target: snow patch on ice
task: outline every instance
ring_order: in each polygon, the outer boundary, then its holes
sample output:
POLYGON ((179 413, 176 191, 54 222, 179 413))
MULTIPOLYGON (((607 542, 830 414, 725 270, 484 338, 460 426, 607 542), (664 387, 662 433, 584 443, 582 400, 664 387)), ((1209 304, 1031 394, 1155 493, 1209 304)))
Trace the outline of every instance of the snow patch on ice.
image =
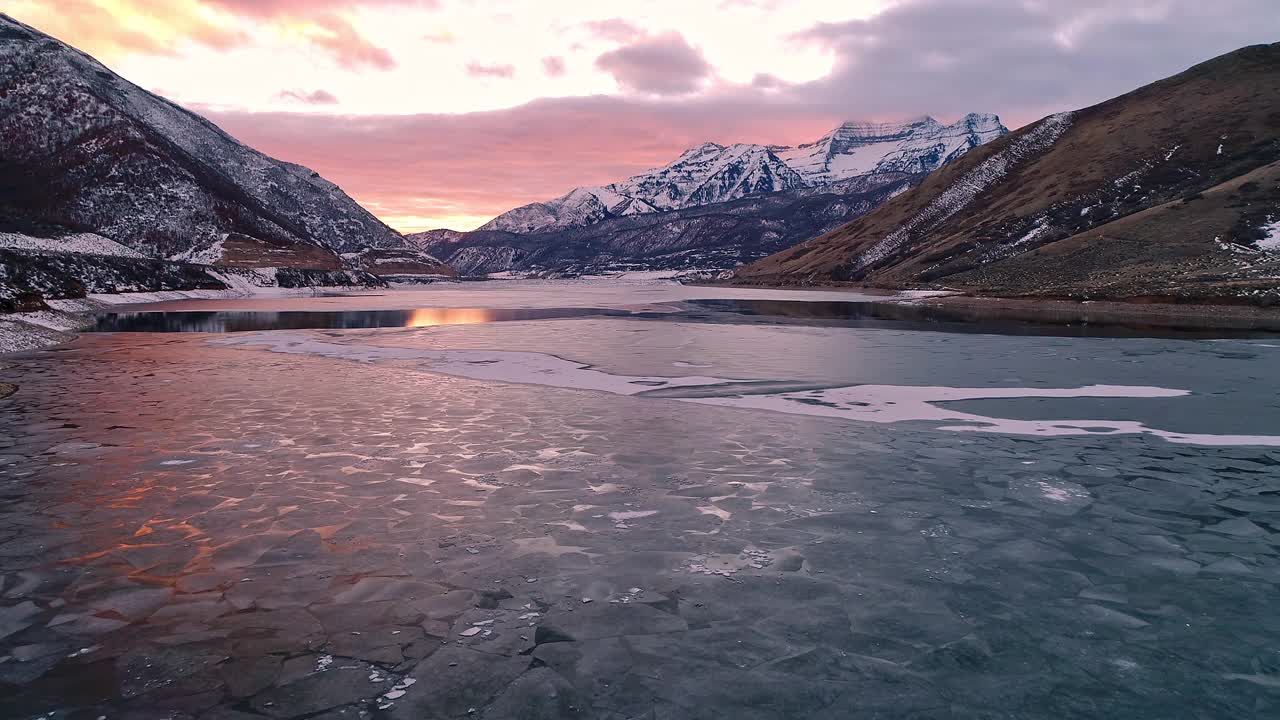
POLYGON ((261 333, 245 333, 207 340, 218 346, 263 347, 273 352, 310 355, 366 362, 395 360, 423 362, 422 370, 472 379, 598 391, 627 396, 646 394, 674 401, 826 417, 873 423, 932 422, 941 430, 1040 436, 1148 434, 1174 443, 1213 446, 1253 445, 1280 446, 1280 435, 1221 435, 1167 431, 1128 420, 1026 420, 1001 418, 957 411, 943 404, 956 401, 1011 398, 1163 398, 1189 396, 1186 390, 1144 386, 1092 385, 1074 388, 967 388, 884 385, 859 385, 789 392, 763 392, 758 381, 727 379, 709 376, 637 377, 608 373, 585 364, 542 353, 510 351, 459 350, 435 350, 328 341, 317 333, 302 331, 277 331, 261 333))
POLYGON ((649 510, 651 511, 617 511, 608 513, 609 518, 616 521, 623 521, 648 517, 657 514, 658 511, 649 510))

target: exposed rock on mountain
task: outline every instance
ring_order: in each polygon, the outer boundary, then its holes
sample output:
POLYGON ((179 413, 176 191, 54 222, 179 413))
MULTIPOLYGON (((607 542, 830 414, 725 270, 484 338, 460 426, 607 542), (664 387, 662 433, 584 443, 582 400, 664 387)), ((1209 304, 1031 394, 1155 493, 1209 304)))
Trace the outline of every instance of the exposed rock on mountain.
POLYGON ((977 149, 926 178, 920 186, 843 227, 737 271, 740 281, 763 283, 852 282, 888 286, 939 285, 992 294, 1102 298, 1280 302, 1280 44, 1243 48, 1094 107, 1049 117, 977 149))
MULTIPOLYGON (((89 56, 6 16, 0 14, 0 233, 31 238, 31 243, 8 243, 11 253, 33 255, 87 251, 116 258, 110 264, 126 276, 130 258, 244 267, 279 267, 321 272, 350 271, 363 282, 369 279, 358 266, 341 261, 338 254, 404 246, 403 238, 354 202, 336 186, 305 167, 275 160, 243 145, 205 119, 125 81, 89 56), (83 245, 88 233, 102 241, 91 247, 83 245)), ((93 263, 62 260, 37 264, 80 273, 65 286, 94 286, 93 263)), ((139 270, 129 282, 145 287, 150 263, 134 263, 139 270)), ((217 278, 196 273, 216 284, 217 278)))
POLYGON ((355 260, 358 265, 377 277, 387 281, 410 282, 423 279, 446 278, 456 277, 457 273, 454 269, 442 263, 435 257, 419 249, 411 247, 403 248, 372 248, 353 255, 346 255, 346 259, 355 260))
POLYGON ((671 164, 610 185, 578 188, 555 200, 527 205, 508 211, 482 226, 479 230, 524 233, 548 232, 593 224, 613 218, 687 208, 739 199, 753 194, 815 188, 853 180, 857 193, 899 181, 904 175, 926 174, 977 146, 1007 133, 996 115, 971 114, 949 126, 928 117, 901 124, 846 123, 814 143, 794 147, 739 144, 725 146, 709 142, 688 150, 671 164))

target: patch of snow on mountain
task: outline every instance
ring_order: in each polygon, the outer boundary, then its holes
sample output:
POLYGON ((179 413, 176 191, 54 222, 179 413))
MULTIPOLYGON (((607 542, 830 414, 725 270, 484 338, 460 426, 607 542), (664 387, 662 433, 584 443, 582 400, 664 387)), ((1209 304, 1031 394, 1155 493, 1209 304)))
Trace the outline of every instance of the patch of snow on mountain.
POLYGON ((1260 229, 1267 235, 1256 243, 1258 248, 1269 252, 1280 252, 1280 219, 1265 225, 1260 229))
POLYGON ((42 252, 65 253, 74 253, 139 258, 144 257, 141 253, 100 235, 93 233, 80 233, 57 238, 39 238, 17 233, 8 233, 0 232, 0 248, 42 252))
POLYGON ((195 247, 190 250, 171 256, 171 260, 196 264, 211 265, 219 261, 222 257, 227 234, 223 234, 221 238, 204 247, 195 247))
POLYGON ((793 147, 740 143, 727 146, 708 142, 685 151, 674 162, 609 185, 578 188, 556 199, 525 205, 497 216, 479 229, 524 233, 540 232, 585 226, 613 217, 679 209, 728 201, 757 194, 831 185, 866 178, 869 182, 861 191, 911 175, 930 172, 979 145, 1007 133, 996 115, 974 113, 948 126, 928 117, 905 123, 847 122, 814 143, 793 147))
POLYGON ((941 223, 969 204, 986 189, 1006 176, 1011 168, 1026 159, 1042 152, 1054 144, 1070 126, 1074 113, 1064 112, 1047 117, 1034 128, 1010 143, 1008 147, 992 156, 959 178, 936 199, 909 220, 864 252, 854 264, 858 270, 870 267, 892 256, 914 236, 916 232, 941 223))

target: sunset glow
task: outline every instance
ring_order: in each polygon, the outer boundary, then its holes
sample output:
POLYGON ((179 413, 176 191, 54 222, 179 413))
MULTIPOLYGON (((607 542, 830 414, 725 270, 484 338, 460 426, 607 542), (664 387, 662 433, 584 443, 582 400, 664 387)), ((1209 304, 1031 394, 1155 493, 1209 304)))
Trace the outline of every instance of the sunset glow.
POLYGON ((483 309, 455 308, 422 308, 410 311, 410 317, 404 326, 409 327, 426 327, 444 325, 458 325, 483 323, 493 321, 496 315, 493 310, 483 309))
POLYGON ((4 11, 89 53, 131 81, 205 115, 242 141, 275 157, 307 165, 332 180, 381 218, 403 232, 442 227, 469 229, 514 206, 558 196, 576 186, 607 183, 671 161, 685 148, 705 141, 795 144, 815 140, 843 120, 891 120, 927 114, 949 122, 970 111, 994 112, 1013 128, 1064 107, 1078 107, 1253 38, 1239 28, 1211 33, 1195 4, 1174 1, 1075 8, 1073 4, 1026 2, 993 9, 986 0, 788 0, 654 0, 647 2, 388 0, 10 0, 4 11), (1195 30, 1195 40, 1159 54, 1145 52, 1141 37, 1195 30), (1094 67, 1105 60, 1129 74, 1109 72, 1101 81, 1094 67), (1105 39, 1119 27, 1132 42, 1118 45, 1105 39), (1006 77, 1002 85, 984 82, 995 71, 1006 77))

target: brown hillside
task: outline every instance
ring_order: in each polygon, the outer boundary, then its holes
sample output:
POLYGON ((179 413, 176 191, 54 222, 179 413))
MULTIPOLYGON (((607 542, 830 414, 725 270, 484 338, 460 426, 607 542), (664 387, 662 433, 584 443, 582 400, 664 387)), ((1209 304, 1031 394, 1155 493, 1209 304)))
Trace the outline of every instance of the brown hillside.
POLYGON ((1279 298, 1280 255, 1257 251, 1258 227, 1280 217, 1280 178, 1273 163, 1280 159, 1280 44, 1246 47, 1094 107, 1050 117, 986 145, 929 176, 924 183, 869 214, 834 231, 741 269, 736 277, 747 282, 796 283, 851 282, 886 286, 941 285, 1002 294, 1107 297, 1234 298, 1260 302, 1279 298))

